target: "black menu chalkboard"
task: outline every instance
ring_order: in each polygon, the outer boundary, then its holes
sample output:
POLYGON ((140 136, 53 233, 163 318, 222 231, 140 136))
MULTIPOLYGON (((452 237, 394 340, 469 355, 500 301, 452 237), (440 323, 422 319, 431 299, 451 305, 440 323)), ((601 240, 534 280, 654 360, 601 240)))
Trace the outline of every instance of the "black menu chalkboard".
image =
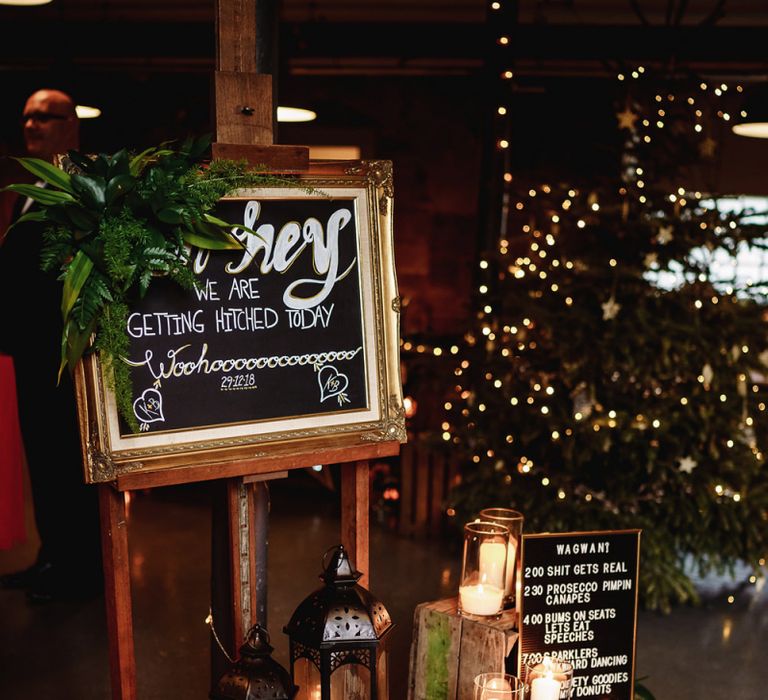
POLYGON ((632 700, 634 692, 634 667, 637 609, 637 591, 640 530, 524 535, 523 544, 521 627, 521 671, 527 663, 538 664, 545 653, 574 664, 573 698, 596 698, 600 700, 632 700))

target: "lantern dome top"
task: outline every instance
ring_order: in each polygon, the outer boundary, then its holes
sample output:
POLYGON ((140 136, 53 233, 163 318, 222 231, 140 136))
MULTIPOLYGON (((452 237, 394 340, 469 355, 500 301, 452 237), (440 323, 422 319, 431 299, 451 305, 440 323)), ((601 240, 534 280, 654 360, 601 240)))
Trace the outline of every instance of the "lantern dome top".
POLYGON ((342 643, 377 643, 393 624, 385 606, 367 590, 356 583, 362 575, 355 568, 342 544, 326 552, 326 560, 330 553, 330 559, 320 577, 326 584, 310 595, 298 606, 284 631, 293 640, 316 649, 342 643))
POLYGON ((271 658, 272 647, 269 642, 269 633, 261 625, 257 624, 250 629, 244 644, 240 647, 240 658, 223 676, 210 696, 211 700, 289 700, 295 696, 296 690, 287 671, 271 658))

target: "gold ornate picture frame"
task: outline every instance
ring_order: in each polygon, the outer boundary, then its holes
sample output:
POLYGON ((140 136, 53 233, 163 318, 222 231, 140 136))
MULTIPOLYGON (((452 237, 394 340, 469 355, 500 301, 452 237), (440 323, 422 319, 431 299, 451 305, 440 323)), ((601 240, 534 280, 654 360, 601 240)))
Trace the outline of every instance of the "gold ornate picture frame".
POLYGON ((293 184, 241 190, 220 201, 217 215, 234 224, 233 232, 243 245, 243 250, 198 253, 192 258, 198 286, 186 294, 154 283, 146 299, 131 307, 127 327, 132 346, 128 358, 133 380, 133 411, 141 429, 134 433, 118 415, 108 376, 97 352, 84 357, 75 374, 86 482, 107 482, 129 472, 151 472, 189 466, 214 465, 272 456, 406 439, 399 362, 399 303, 393 251, 392 209, 393 205, 392 166, 389 161, 358 161, 325 172, 316 163, 293 184))

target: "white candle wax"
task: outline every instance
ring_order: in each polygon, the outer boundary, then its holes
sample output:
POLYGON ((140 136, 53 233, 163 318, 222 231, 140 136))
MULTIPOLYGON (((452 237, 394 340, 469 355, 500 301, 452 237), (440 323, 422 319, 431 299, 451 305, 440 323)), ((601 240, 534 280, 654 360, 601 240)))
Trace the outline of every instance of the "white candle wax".
POLYGON ((546 676, 535 678, 531 684, 531 696, 530 700, 559 700, 560 692, 560 682, 554 679, 550 674, 546 676))
POLYGON ((505 543, 501 542, 485 542, 480 545, 479 556, 479 572, 480 580, 487 583, 501 588, 505 586, 504 571, 504 566, 508 556, 508 549, 505 543))
POLYGON ((459 591, 460 606, 462 611, 467 613, 486 616, 497 615, 501 609, 504 593, 503 588, 489 584, 477 584, 473 585, 460 586, 459 591))

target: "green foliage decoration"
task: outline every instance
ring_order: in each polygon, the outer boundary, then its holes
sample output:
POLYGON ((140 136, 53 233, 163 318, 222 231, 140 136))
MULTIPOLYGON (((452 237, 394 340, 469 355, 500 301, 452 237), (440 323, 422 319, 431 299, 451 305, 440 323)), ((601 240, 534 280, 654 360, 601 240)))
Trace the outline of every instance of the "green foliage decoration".
POLYGON ((295 185, 291 179, 267 174, 263 168, 251 168, 244 162, 216 160, 206 164, 203 159, 211 140, 207 136, 172 147, 166 143, 132 155, 124 149, 112 155, 99 154, 93 157, 70 150, 60 168, 37 158, 17 159, 28 171, 47 184, 46 188, 21 183, 4 188, 34 200, 38 206, 14 223, 37 221, 45 226, 41 263, 43 270, 57 273, 63 283, 61 305, 63 324, 59 378, 66 367, 72 372, 83 354, 93 347, 108 368, 120 413, 134 431, 139 429, 132 410, 132 391, 128 365, 120 359, 128 355, 126 323, 130 301, 144 297, 156 277, 167 277, 188 290, 197 283, 189 265, 193 247, 213 250, 236 249, 241 244, 229 234, 233 225, 210 214, 218 199, 239 188, 274 184, 295 185))

